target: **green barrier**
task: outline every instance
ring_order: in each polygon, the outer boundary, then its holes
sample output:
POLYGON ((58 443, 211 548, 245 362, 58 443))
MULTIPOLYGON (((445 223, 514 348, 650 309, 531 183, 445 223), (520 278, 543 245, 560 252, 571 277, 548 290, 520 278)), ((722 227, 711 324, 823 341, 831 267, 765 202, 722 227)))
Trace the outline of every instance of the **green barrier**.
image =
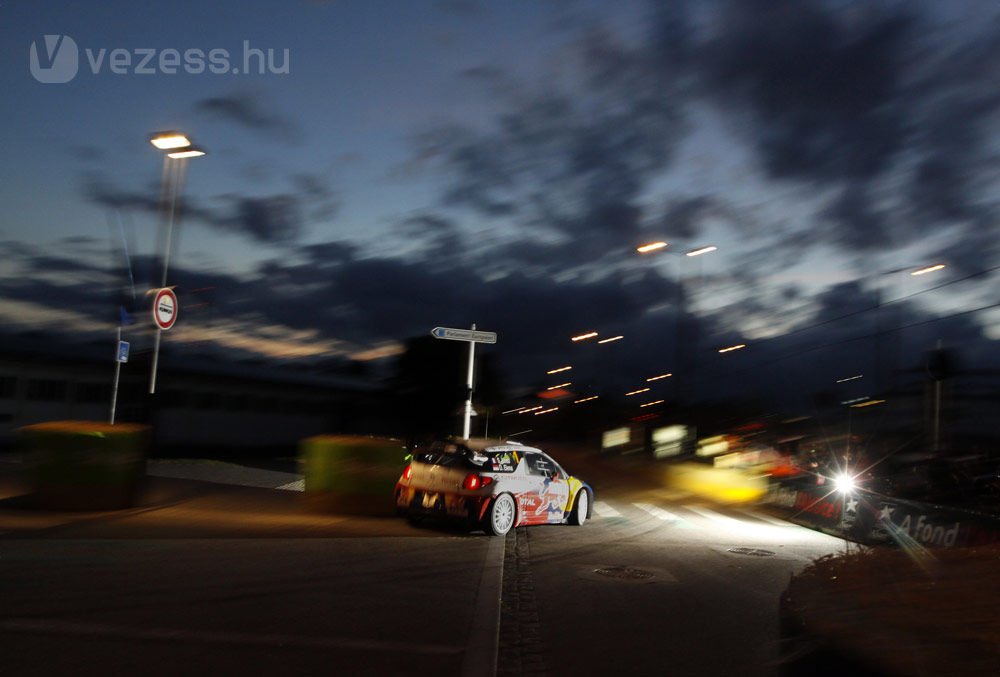
POLYGON ((145 474, 145 459, 149 441, 149 427, 136 424, 110 424, 86 421, 58 421, 29 425, 17 430, 19 441, 28 458, 28 473, 32 486, 31 502, 38 508, 64 510, 110 510, 126 508, 135 505, 145 474))
POLYGON ((322 435, 305 439, 299 442, 299 455, 303 467, 306 505, 311 509, 324 512, 382 515, 394 514, 393 490, 405 466, 406 449, 401 441, 383 438, 322 435))

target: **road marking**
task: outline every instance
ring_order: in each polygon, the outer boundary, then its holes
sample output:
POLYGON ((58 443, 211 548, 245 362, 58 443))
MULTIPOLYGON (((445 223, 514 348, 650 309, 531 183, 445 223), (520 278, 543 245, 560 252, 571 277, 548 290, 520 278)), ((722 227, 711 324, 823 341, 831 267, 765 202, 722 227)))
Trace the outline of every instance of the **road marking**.
POLYGON ((693 512, 718 523, 737 528, 744 528, 746 524, 737 519, 720 514, 707 508, 689 505, 684 507, 693 512))
POLYGON ((462 677, 492 677, 496 675, 498 661, 501 602, 506 536, 502 537, 491 537, 485 553, 470 632, 462 663, 461 673, 462 677))
POLYGON ((602 501, 596 501, 593 506, 593 510, 599 517, 608 518, 621 517, 621 513, 608 504, 602 501))
POLYGON ((753 512, 748 510, 740 509, 739 512, 755 519, 763 521, 778 527, 786 528, 793 526, 791 523, 774 518, 764 514, 753 512))
POLYGON ((646 512, 654 517, 663 521, 676 522, 683 522, 682 518, 675 514, 651 504, 645 503, 633 503, 634 506, 646 512))
POLYGON ((278 490, 295 491, 304 492, 304 479, 300 479, 280 486, 274 487, 278 490))
POLYGON ((461 652, 463 648, 456 646, 390 641, 376 639, 303 637, 295 635, 259 634, 160 628, 139 629, 129 626, 42 619, 0 620, 0 629, 10 632, 30 634, 65 635, 187 643, 246 645, 260 647, 316 649, 320 650, 341 649, 404 652, 431 655, 453 655, 461 652))

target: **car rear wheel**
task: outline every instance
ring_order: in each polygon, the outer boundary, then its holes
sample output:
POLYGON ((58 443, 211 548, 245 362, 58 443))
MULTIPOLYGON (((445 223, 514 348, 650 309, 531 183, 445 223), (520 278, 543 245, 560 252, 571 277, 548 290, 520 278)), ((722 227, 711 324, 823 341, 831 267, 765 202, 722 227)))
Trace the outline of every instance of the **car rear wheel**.
POLYGON ((587 489, 581 489, 576 496, 574 507, 570 519, 570 524, 578 526, 582 526, 586 521, 589 509, 589 495, 587 489))
POLYGON ((513 498, 508 494, 500 494, 493 502, 488 512, 486 523, 487 531, 491 534, 497 536, 502 536, 509 532, 514 525, 516 516, 516 507, 513 498))

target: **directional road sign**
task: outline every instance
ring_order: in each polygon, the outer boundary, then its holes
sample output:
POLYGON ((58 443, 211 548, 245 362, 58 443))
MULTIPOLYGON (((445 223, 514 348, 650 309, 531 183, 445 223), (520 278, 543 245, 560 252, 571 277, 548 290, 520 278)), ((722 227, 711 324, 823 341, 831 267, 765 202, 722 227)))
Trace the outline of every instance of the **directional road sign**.
POLYGON ((497 334, 493 332, 478 331, 474 330, 442 327, 436 327, 430 332, 435 338, 470 342, 494 344, 497 342, 497 334))

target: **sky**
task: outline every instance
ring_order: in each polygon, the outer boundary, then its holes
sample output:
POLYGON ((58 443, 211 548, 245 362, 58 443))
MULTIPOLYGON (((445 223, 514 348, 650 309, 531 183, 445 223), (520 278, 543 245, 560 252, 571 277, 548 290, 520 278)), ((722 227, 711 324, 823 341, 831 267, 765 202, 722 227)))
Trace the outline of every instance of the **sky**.
MULTIPOLYGON (((382 371, 408 339, 440 326, 477 327, 500 335, 493 354, 513 391, 551 384, 546 371, 572 363, 580 395, 602 388, 627 389, 661 373, 688 373, 686 387, 756 398, 774 390, 804 396, 840 377, 869 372, 878 364, 914 369, 940 341, 972 369, 999 368, 998 196, 1000 192, 1000 7, 991 2, 753 0, 735 1, 540 0, 531 2, 329 0, 89 3, 5 0, 0 3, 0 137, 0 328, 6 333, 109 341, 117 329, 115 306, 130 269, 138 299, 158 283, 164 159, 147 141, 154 131, 182 130, 209 154, 187 161, 168 280, 180 294, 180 319, 168 338, 173 348, 230 358, 363 360, 382 371), (569 337, 591 330, 620 341, 572 343, 569 337), (948 268, 916 278, 906 272, 939 261, 948 268), (635 247, 658 239, 668 248, 640 256, 635 247), (710 243, 718 250, 694 259, 682 253, 710 243)), ((149 338, 144 323, 126 328, 140 342, 149 338)))

